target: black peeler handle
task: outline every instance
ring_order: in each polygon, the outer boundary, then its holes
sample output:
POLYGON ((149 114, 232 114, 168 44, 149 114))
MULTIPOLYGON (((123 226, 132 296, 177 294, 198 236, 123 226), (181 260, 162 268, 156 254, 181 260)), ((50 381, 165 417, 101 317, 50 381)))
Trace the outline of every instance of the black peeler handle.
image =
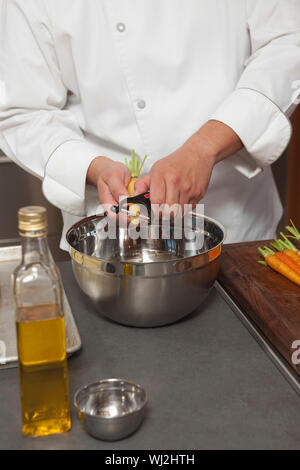
POLYGON ((150 195, 149 191, 145 192, 145 193, 131 197, 123 199, 118 206, 113 206, 111 207, 111 211, 117 214, 119 213, 124 206, 128 206, 128 204, 133 203, 141 204, 145 206, 147 210, 148 214, 148 217, 151 218, 151 208, 150 195))

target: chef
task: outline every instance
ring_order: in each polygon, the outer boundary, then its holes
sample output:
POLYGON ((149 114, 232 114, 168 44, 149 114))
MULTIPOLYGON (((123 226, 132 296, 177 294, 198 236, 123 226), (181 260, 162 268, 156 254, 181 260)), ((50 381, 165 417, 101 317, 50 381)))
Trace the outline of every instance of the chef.
MULTIPOLYGON (((295 85, 300 78, 300 0, 0 0, 0 147, 17 164, 40 179, 45 197, 62 211, 65 230, 76 221, 99 210, 99 204, 112 204, 125 194, 130 175, 123 162, 133 148, 140 158, 148 155, 141 180, 135 185, 137 194, 149 189, 152 203, 182 204, 204 202, 205 214, 218 220, 227 228, 227 242, 272 238, 282 214, 282 209, 271 171, 271 164, 277 160, 288 145, 291 135, 290 116, 295 107, 295 85)), ((61 248, 67 247, 62 236, 61 248)))

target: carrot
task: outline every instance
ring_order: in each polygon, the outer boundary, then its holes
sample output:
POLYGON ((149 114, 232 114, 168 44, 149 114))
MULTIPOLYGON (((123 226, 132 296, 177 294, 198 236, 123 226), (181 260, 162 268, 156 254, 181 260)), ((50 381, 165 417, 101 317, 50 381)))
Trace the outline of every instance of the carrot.
POLYGON ((277 240, 276 240, 272 243, 271 244, 275 249, 283 253, 293 260, 296 264, 300 266, 300 256, 298 253, 298 251, 288 239, 288 242, 283 242, 283 241, 279 239, 277 240))
POLYGON ((275 253, 270 249, 267 247, 264 248, 267 250, 269 250, 269 253, 274 255, 280 259, 281 261, 287 265, 298 274, 300 275, 300 266, 285 253, 281 252, 275 252, 275 253))
POLYGON ((138 179, 139 178, 133 177, 135 178, 131 178, 129 183, 127 187, 128 192, 130 197, 133 197, 135 194, 135 184, 138 179))
POLYGON ((276 252, 275 255, 277 257, 284 263, 297 273, 300 277, 300 265, 299 265, 288 256, 284 253, 280 252, 276 252))
POLYGON ((300 286, 300 275, 296 272, 279 257, 278 255, 283 253, 276 253, 266 246, 265 249, 259 248, 258 249, 261 254, 265 259, 265 261, 272 269, 281 274, 296 284, 300 286))
MULTIPOLYGON (((147 156, 145 156, 142 162, 135 156, 135 152, 136 151, 132 150, 131 155, 131 160, 129 161, 125 157, 125 163, 131 174, 131 178, 128 184, 127 189, 130 197, 133 197, 135 194, 135 184, 140 174, 147 156)), ((135 215, 131 216, 131 221, 138 222, 138 216, 140 213, 140 209, 139 204, 129 204, 129 211, 135 215)))
POLYGON ((300 256, 298 254, 291 250, 286 248, 283 252, 285 254, 290 258, 300 267, 300 256))

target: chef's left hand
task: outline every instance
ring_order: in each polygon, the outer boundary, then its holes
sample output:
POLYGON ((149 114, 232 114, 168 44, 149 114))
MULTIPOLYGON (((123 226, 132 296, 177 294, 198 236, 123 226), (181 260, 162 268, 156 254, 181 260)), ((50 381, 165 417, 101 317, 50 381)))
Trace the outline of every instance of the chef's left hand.
POLYGON ((178 149, 169 155, 157 161, 152 167, 149 173, 138 180, 135 185, 135 193, 139 194, 150 190, 150 194, 151 204, 166 204, 170 206, 177 203, 184 209, 184 204, 191 204, 194 206, 203 198, 207 190, 210 180, 213 168, 216 163, 239 150, 243 145, 239 138, 230 127, 218 121, 209 121, 178 149))

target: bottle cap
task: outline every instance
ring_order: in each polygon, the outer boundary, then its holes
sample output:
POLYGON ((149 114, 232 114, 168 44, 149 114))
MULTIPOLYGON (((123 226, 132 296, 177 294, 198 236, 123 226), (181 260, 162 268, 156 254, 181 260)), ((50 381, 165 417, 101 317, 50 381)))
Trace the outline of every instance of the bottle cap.
POLYGON ((39 206, 27 206, 19 209, 18 214, 18 221, 19 235, 27 237, 37 237, 41 235, 40 231, 41 232, 47 232, 47 226, 48 228, 47 219, 47 213, 46 208, 39 206), (33 233, 37 231, 39 233, 33 233))

